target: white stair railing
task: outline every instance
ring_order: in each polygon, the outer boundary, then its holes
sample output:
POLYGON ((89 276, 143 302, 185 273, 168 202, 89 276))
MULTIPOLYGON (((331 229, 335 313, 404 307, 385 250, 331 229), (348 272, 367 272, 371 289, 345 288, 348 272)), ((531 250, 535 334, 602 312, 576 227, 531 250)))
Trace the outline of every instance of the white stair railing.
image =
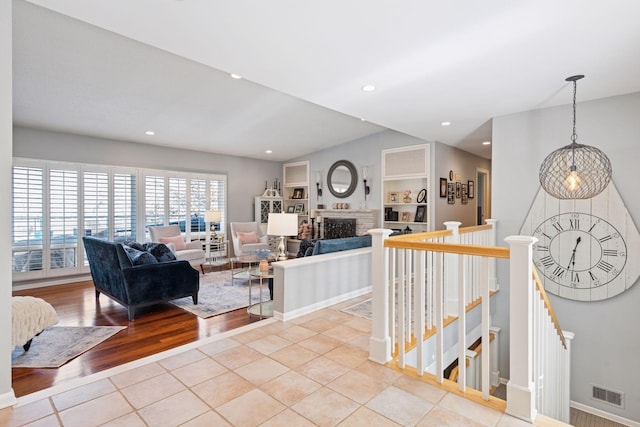
MULTIPOLYGON (((478 309, 481 313, 478 330, 482 343, 490 343, 490 296, 498 287, 496 276, 496 258, 508 258, 510 274, 510 365, 511 377, 508 383, 506 412, 519 418, 532 422, 538 412, 560 419, 568 408, 568 383, 557 379, 559 372, 568 371, 569 357, 566 350, 557 349, 556 360, 561 353, 564 366, 554 366, 555 371, 547 368, 549 355, 535 352, 543 348, 553 348, 541 337, 549 333, 542 316, 533 314, 537 309, 532 276, 531 254, 534 238, 527 236, 513 236, 505 239, 510 248, 495 247, 495 220, 488 220, 489 225, 459 229, 459 223, 449 222, 445 231, 390 237, 390 230, 369 230, 373 238, 372 335, 370 341, 370 359, 383 364, 393 360, 399 368, 414 367, 418 376, 430 371, 441 384, 444 370, 450 361, 445 355, 452 344, 456 347, 454 359, 465 360, 469 353, 468 346, 479 337, 468 335, 467 329, 475 330, 475 323, 478 309), (535 389, 546 379, 546 387, 564 390, 554 395, 535 389), (447 326, 455 321, 458 325, 453 332, 447 326), (468 320, 469 310, 477 310, 468 320), (561 403, 550 402, 561 397, 561 403)), ((490 387, 497 385, 499 378, 497 348, 490 344, 483 347, 478 366, 473 364, 473 372, 467 372, 466 363, 458 363, 458 389, 466 393, 467 384, 476 384, 484 399, 489 400, 490 387), (467 381, 468 374, 475 376, 467 381)))

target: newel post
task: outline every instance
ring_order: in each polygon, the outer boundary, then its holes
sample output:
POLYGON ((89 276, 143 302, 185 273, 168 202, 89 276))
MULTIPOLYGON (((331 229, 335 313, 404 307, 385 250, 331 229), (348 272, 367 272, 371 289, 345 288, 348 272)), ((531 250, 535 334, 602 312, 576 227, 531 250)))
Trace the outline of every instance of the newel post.
POLYGON ((509 348, 510 366, 510 378, 507 384, 507 406, 506 413, 532 423, 537 415, 535 391, 535 386, 532 380, 533 366, 533 305, 532 248, 537 239, 530 236, 510 236, 504 239, 510 245, 509 286, 510 344, 509 348))
POLYGON ((390 361, 392 352, 391 347, 391 341, 389 329, 389 250, 384 248, 384 242, 390 235, 393 231, 386 229, 373 229, 368 231, 372 238, 372 325, 372 333, 369 344, 369 359, 378 363, 384 364, 390 361))

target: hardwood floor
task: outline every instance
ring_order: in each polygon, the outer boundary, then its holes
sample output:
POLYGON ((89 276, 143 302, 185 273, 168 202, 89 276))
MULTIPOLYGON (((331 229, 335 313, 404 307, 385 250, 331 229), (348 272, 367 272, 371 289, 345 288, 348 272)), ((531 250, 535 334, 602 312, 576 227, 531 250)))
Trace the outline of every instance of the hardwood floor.
POLYGON ((92 281, 83 282, 14 292, 14 295, 29 295, 42 298, 52 304, 58 313, 59 321, 58 325, 71 326, 128 326, 128 328, 57 369, 36 369, 16 368, 12 369, 12 386, 17 398, 58 384, 67 380, 85 376, 173 348, 260 320, 256 318, 250 319, 245 308, 206 319, 202 319, 169 303, 163 303, 136 310, 136 319, 130 323, 127 318, 127 311, 124 307, 102 294, 96 302, 92 281))

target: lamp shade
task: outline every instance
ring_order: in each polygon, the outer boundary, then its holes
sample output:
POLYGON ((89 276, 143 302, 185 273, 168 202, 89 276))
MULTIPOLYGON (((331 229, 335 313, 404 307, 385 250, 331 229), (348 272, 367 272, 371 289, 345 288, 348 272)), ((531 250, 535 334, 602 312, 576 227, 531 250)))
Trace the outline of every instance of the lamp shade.
POLYGON ((298 234, 298 214, 278 213, 269 213, 268 219, 267 232, 268 235, 286 236, 293 236, 298 234))
POLYGON ((209 210, 205 212, 205 222, 210 223, 220 222, 222 217, 221 216, 221 211, 215 210, 209 210))

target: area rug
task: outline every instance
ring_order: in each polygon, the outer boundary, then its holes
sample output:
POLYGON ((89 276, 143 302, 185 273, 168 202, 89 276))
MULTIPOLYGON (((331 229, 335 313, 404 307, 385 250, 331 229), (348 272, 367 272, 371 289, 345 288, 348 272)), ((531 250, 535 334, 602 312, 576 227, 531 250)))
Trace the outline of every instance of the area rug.
POLYGON ((351 306, 343 308, 341 311, 370 320, 372 319, 372 299, 369 299, 362 301, 351 306))
MULTIPOLYGON (((221 270, 223 271, 212 272, 200 277, 200 289, 198 295, 198 304, 194 305, 191 297, 187 297, 171 301, 171 303, 202 318, 207 318, 224 313, 249 306, 249 286, 253 286, 252 291, 252 298, 251 305, 260 301, 258 280, 249 281, 248 279, 234 279, 232 284, 230 270, 221 270)), ((270 300, 267 279, 263 280, 263 301, 270 300)))
POLYGON ((46 329, 33 339, 30 349, 26 353, 21 346, 12 351, 12 368, 57 368, 97 345, 126 328, 126 326, 97 326, 87 327, 53 326, 46 329))

